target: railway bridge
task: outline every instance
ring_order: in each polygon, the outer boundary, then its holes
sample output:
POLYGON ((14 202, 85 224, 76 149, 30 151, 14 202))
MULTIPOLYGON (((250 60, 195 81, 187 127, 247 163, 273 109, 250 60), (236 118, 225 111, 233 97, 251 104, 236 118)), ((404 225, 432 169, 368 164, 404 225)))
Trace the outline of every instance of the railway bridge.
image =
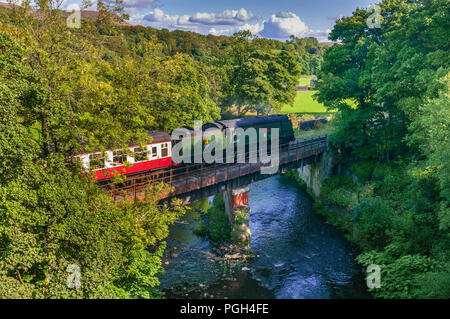
POLYGON ((159 195, 162 200, 174 197, 180 198, 185 204, 226 191, 231 191, 235 189, 239 189, 252 183, 292 169, 317 162, 327 147, 327 136, 318 136, 305 140, 297 140, 281 145, 278 170, 271 174, 261 174, 261 168, 271 164, 253 163, 235 163, 193 164, 186 166, 167 170, 143 172, 135 175, 129 175, 124 183, 120 184, 108 183, 100 186, 109 191, 115 201, 141 199, 145 194, 145 190, 150 183, 162 182, 173 186, 173 192, 159 195))
POLYGON ((166 200, 175 197, 179 198, 186 204, 217 194, 223 193, 226 211, 232 228, 232 237, 234 241, 248 247, 250 239, 248 195, 249 190, 248 185, 254 182, 310 164, 318 162, 327 148, 327 136, 319 136, 304 140, 296 140, 280 146, 278 169, 271 174, 262 174, 261 168, 272 164, 254 163, 234 163, 194 164, 167 170, 143 172, 135 175, 127 176, 126 181, 121 184, 108 183, 101 186, 109 192, 115 201, 130 200, 138 200, 144 198, 146 189, 150 184, 162 182, 172 186, 172 192, 159 194, 160 200, 166 200))

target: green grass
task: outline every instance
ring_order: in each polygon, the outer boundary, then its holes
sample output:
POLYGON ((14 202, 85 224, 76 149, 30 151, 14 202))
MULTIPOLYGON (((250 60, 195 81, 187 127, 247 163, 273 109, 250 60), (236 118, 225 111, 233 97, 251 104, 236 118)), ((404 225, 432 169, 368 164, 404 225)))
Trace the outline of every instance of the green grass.
POLYGON ((281 110, 281 113, 287 114, 296 113, 313 113, 315 114, 320 113, 322 114, 329 113, 323 104, 318 102, 311 96, 315 93, 312 91, 302 91, 297 93, 293 106, 288 105, 284 105, 281 110))
POLYGON ((296 140, 297 139, 307 139, 312 137, 317 136, 327 135, 332 133, 333 129, 332 125, 328 123, 329 124, 324 124, 319 128, 314 129, 305 131, 303 130, 299 130, 298 128, 294 128, 294 132, 296 140))
POLYGON ((301 86, 310 86, 310 83, 311 79, 315 76, 311 75, 303 75, 299 78, 297 86, 298 85, 301 86))

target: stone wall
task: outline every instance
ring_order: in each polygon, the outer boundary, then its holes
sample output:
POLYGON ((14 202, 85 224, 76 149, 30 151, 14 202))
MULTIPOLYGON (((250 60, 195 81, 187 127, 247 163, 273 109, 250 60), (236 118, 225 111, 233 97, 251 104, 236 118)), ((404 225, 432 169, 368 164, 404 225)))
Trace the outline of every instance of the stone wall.
POLYGON ((320 189, 326 179, 330 177, 333 171, 334 162, 332 156, 330 152, 326 152, 322 154, 320 162, 314 164, 308 165, 298 168, 298 172, 299 178, 305 182, 306 186, 311 192, 314 196, 319 197, 320 195, 320 189))

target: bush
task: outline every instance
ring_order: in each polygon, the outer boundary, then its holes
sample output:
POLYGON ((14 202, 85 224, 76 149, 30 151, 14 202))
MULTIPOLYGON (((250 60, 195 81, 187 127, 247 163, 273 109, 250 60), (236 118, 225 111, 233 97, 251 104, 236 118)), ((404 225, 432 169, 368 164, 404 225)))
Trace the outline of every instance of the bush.
POLYGON ((351 165, 350 166, 349 168, 352 173, 357 176, 360 182, 364 184, 368 182, 372 179, 372 174, 376 166, 376 163, 371 161, 361 161, 363 162, 358 162, 351 165))
POLYGON ((414 297, 417 298, 450 299, 450 273, 448 270, 448 265, 446 266, 447 270, 438 272, 427 272, 422 274, 416 275, 413 281, 414 289, 414 297))
POLYGON ((326 180, 323 185, 321 189, 321 194, 326 195, 330 193, 334 190, 338 188, 343 188, 348 189, 353 191, 357 189, 358 187, 351 179, 346 176, 340 175, 333 175, 333 176, 326 180))
POLYGON ((379 197, 363 199, 354 209, 354 218, 356 222, 356 227, 358 234, 358 239, 361 247, 367 249, 382 249, 388 244, 389 238, 387 232, 391 227, 392 222, 393 210, 388 202, 379 197))
POLYGON ((214 242, 218 244, 225 242, 230 241, 231 237, 231 229, 228 217, 225 211, 225 204, 223 198, 221 194, 215 196, 213 202, 213 206, 209 208, 207 212, 208 218, 208 230, 210 238, 214 242))
MULTIPOLYGON (((374 293, 376 297, 385 298, 413 298, 425 291, 431 294, 432 287, 423 282, 425 285, 418 288, 418 282, 422 277, 421 276, 436 268, 436 262, 430 258, 420 255, 407 255, 397 258, 393 258, 386 253, 375 251, 370 251, 357 257, 357 261, 365 267, 371 264, 379 265, 381 269, 381 288, 369 290, 374 293)), ((425 277, 429 279, 429 274, 425 277)))
POLYGON ((321 188, 321 195, 328 200, 331 204, 335 205, 352 210, 358 201, 358 186, 349 178, 345 176, 339 175, 335 175, 325 181, 324 185, 321 188))

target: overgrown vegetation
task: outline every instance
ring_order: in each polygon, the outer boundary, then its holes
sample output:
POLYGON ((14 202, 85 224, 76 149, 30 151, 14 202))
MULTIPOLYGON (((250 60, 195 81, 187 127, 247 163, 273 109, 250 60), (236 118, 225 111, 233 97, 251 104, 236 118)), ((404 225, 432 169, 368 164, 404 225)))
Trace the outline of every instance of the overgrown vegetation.
POLYGON ((295 138, 298 139, 307 139, 316 136, 328 135, 332 133, 333 132, 333 128, 332 123, 316 123, 316 128, 309 130, 301 130, 297 128, 294 129, 295 138))
POLYGON ((317 84, 319 101, 338 112, 334 118, 335 129, 329 141, 339 163, 359 178, 354 180, 344 176, 336 176, 326 181, 321 194, 328 202, 318 202, 315 209, 332 218, 332 222, 346 229, 363 251, 358 260, 362 265, 377 264, 381 266, 381 288, 372 290, 375 296, 385 298, 449 298, 450 274, 449 260, 450 242, 449 230, 450 224, 450 140, 448 134, 450 130, 449 85, 449 9, 447 0, 399 1, 384 0, 381 4, 382 28, 368 29, 365 22, 370 13, 359 9, 351 16, 338 21, 330 36, 331 40, 341 40, 343 45, 335 45, 326 53, 317 84), (350 213, 336 214, 327 210, 327 203, 337 205, 350 213), (347 103, 349 99, 354 101, 353 107, 347 103))
POLYGON ((231 240, 231 228, 228 217, 225 211, 225 205, 223 197, 220 193, 219 195, 214 197, 213 204, 208 210, 207 213, 208 219, 207 223, 208 229, 208 234, 211 240, 216 244, 220 244, 231 240))

